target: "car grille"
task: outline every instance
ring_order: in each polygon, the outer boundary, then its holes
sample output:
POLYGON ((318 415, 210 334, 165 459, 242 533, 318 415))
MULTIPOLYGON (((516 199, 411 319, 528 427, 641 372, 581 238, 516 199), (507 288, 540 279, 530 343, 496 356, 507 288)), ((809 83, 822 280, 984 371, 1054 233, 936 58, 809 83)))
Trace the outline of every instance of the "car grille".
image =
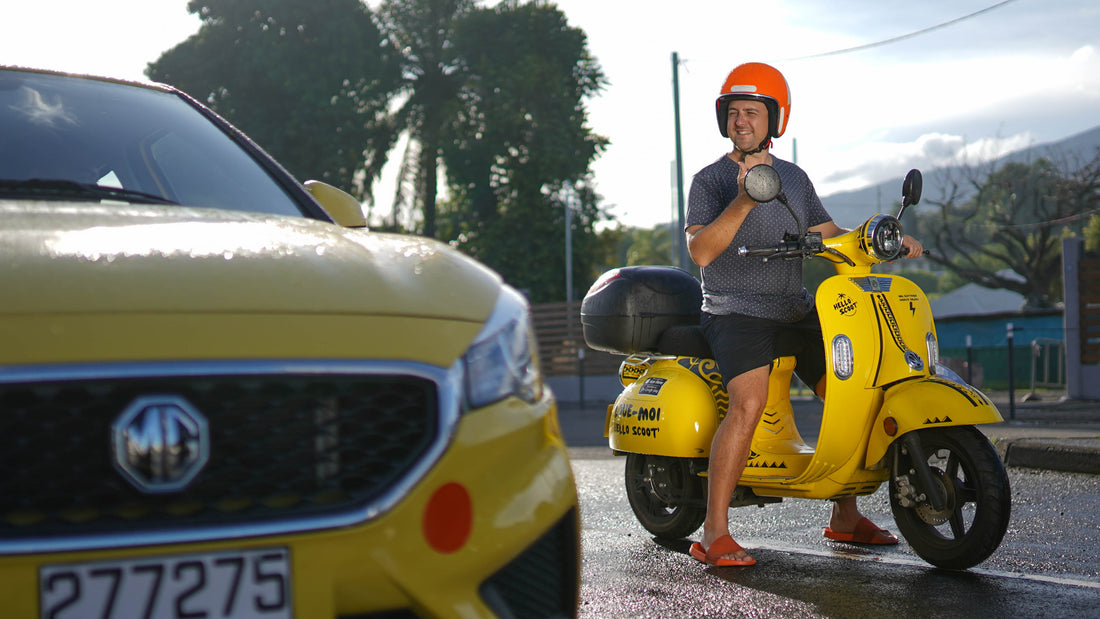
POLYGON ((577 513, 571 509, 557 524, 522 553, 482 584, 481 594, 486 603, 500 617, 533 618, 569 618, 577 616, 579 571, 580 570, 577 513))
POLYGON ((24 538, 39 539, 110 533, 170 532, 222 525, 234 526, 364 510, 411 473, 436 442, 441 429, 436 383, 424 377, 400 375, 334 375, 273 373, 249 375, 199 375, 58 380, 0 384, 0 545, 24 538), (115 467, 110 426, 133 401, 148 394, 165 394, 185 399, 208 420, 209 459, 195 478, 180 491, 148 495, 136 489, 115 467))

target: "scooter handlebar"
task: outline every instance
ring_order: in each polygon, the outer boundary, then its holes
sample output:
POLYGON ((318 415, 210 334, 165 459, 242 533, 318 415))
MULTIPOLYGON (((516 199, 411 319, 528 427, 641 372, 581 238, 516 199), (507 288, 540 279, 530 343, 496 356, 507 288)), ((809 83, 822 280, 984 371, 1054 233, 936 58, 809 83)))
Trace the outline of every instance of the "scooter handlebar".
POLYGON ((799 238, 788 238, 774 246, 760 246, 754 247, 742 246, 738 248, 737 253, 741 256, 796 258, 808 257, 825 251, 820 233, 813 232, 799 238))
POLYGON ((784 257, 802 257, 802 251, 801 245, 796 241, 787 241, 775 246, 766 246, 752 247, 742 246, 738 248, 737 253, 742 256, 771 257, 779 256, 784 257))

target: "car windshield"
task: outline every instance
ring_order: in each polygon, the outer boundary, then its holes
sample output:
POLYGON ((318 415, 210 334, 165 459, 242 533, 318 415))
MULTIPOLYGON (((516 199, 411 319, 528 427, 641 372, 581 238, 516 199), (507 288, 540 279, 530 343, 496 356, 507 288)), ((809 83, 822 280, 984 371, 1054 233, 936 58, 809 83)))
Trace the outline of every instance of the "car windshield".
POLYGON ((18 198, 139 202, 182 205, 303 216, 303 209, 262 164, 187 100, 169 91, 94 79, 24 71, 0 70, 0 198, 18 198))

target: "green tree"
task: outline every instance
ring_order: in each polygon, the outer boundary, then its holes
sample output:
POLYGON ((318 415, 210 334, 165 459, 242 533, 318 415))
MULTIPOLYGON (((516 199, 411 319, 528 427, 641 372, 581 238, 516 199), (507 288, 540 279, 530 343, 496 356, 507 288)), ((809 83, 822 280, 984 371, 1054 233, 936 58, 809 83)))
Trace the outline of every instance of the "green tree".
MULTIPOLYGON (((439 169, 443 135, 446 126, 461 109, 459 94, 465 78, 462 58, 454 43, 454 29, 457 23, 474 9, 473 0, 386 0, 379 7, 378 14, 391 45, 402 61, 402 83, 398 98, 402 104, 385 118, 380 127, 380 139, 393 146, 404 133, 410 137, 402 158, 393 207, 395 228, 402 211, 420 210, 421 234, 436 237, 439 169)), ((377 167, 379 172, 384 161, 379 161, 377 167)))
POLYGON ((383 45, 383 36, 365 6, 357 0, 316 0, 306 3, 295 0, 190 0, 187 10, 202 17, 199 32, 172 48, 147 67, 146 74, 153 80, 169 83, 199 99, 248 134, 300 179, 317 178, 367 197, 389 143, 377 139, 386 135, 375 130, 375 121, 383 112, 398 82, 399 68, 391 48, 383 45))
POLYGON ((1085 246, 1087 251, 1093 252, 1100 251, 1100 215, 1094 215, 1090 217, 1084 233, 1085 246))
POLYGON ((588 53, 585 33, 568 25, 564 15, 555 6, 538 3, 504 2, 493 8, 472 10, 453 24, 453 50, 461 59, 461 70, 455 74, 461 86, 442 133, 441 154, 453 199, 445 208, 440 235, 500 271, 509 282, 530 292, 534 301, 564 299, 565 222, 566 204, 570 204, 574 286, 583 286, 599 259, 594 224, 604 218, 588 167, 607 142, 588 129, 584 100, 600 90, 605 80, 596 62, 588 53))
POLYGON ((1001 164, 986 174, 970 167, 964 170, 965 179, 948 185, 941 200, 925 199, 937 208, 918 217, 916 234, 932 252, 928 258, 959 278, 990 288, 1004 288, 1023 294, 1029 307, 1047 307, 1061 298, 1061 238, 1081 234, 1088 216, 1096 211, 1100 197, 1100 156, 1083 166, 1073 169, 1044 158, 1028 164, 1014 162, 1001 164), (1022 281, 1005 270, 1010 270, 1022 277, 1022 281))
POLYGON ((574 286, 582 286, 601 258, 594 225, 604 218, 589 167, 607 141, 589 131, 584 100, 600 90, 605 78, 588 51, 585 33, 568 25, 564 15, 550 3, 505 1, 492 8, 477 8, 472 0, 383 0, 375 16, 357 0, 321 0, 310 4, 289 0, 192 0, 188 8, 204 19, 200 32, 150 64, 148 75, 194 94, 255 138, 299 178, 321 178, 348 188, 355 179, 360 197, 371 199, 371 188, 402 136, 409 138, 402 157, 392 227, 445 239, 500 271, 508 281, 531 292, 534 300, 558 300, 564 297, 565 204, 570 204, 574 286), (446 200, 440 204, 439 181, 446 181, 446 200))

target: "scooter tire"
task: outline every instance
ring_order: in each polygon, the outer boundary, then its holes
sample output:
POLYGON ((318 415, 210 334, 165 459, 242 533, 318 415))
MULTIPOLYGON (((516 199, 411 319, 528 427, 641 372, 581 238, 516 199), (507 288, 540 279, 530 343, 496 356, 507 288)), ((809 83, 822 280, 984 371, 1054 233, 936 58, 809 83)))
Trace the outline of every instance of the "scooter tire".
MULTIPOLYGON (((919 430, 922 457, 928 462, 935 480, 945 494, 947 502, 943 510, 937 510, 927 502, 908 507, 902 505, 899 496, 898 471, 892 472, 890 484, 890 504, 896 524, 910 546, 918 555, 931 564, 944 569, 963 570, 981 563, 997 549, 1007 529, 1011 508, 1011 494, 1009 480, 1000 456, 985 435, 971 425, 919 430)), ((906 470, 912 466, 912 453, 896 459, 906 470)), ((901 449, 900 443, 895 443, 894 449, 901 449)))
POLYGON ((627 498, 638 521, 645 529, 657 537, 667 539, 679 539, 689 536, 701 526, 706 516, 705 501, 705 480, 691 472, 691 459, 677 458, 632 453, 626 456, 625 479, 627 498))

